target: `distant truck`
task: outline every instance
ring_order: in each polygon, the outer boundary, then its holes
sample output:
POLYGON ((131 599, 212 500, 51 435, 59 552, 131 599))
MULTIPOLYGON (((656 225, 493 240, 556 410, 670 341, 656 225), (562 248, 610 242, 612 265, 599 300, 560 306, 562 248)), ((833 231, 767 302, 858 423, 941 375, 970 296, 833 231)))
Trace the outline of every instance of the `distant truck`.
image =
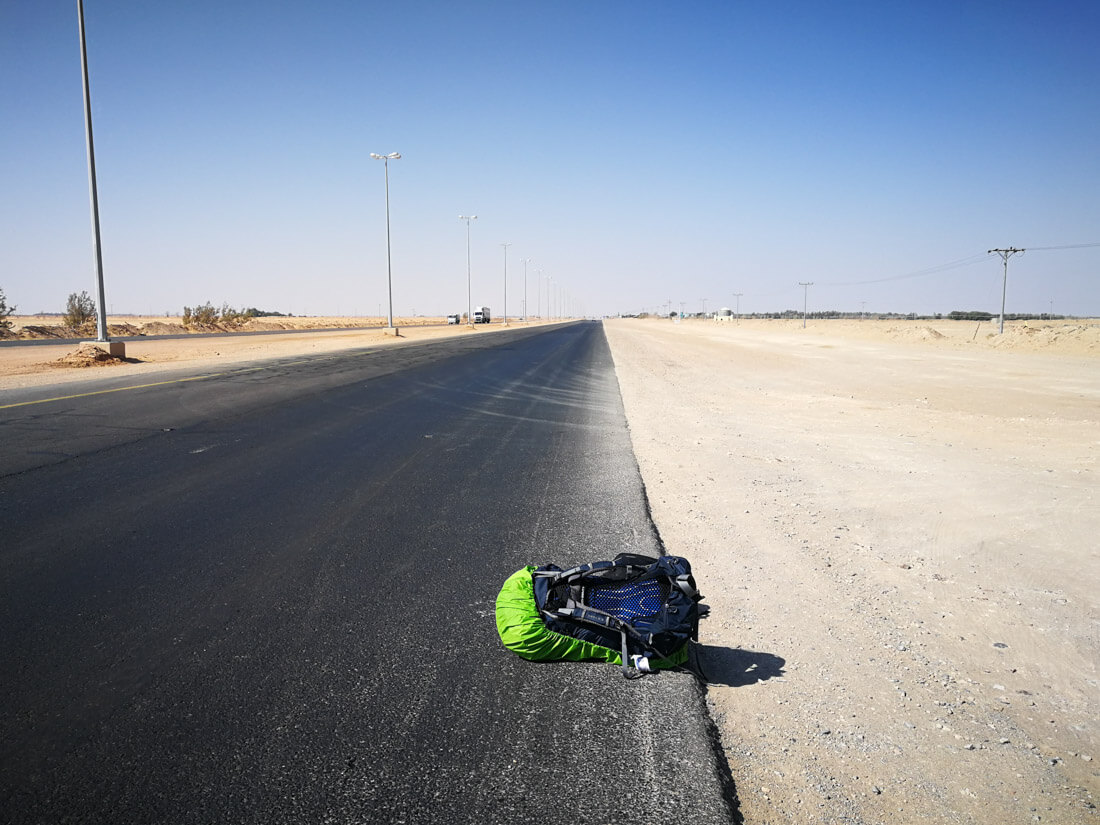
POLYGON ((456 325, 460 323, 460 314, 451 314, 447 316, 447 325, 456 325))
POLYGON ((487 306, 479 306, 474 308, 473 315, 473 323, 478 324, 491 322, 491 317, 490 308, 487 306))

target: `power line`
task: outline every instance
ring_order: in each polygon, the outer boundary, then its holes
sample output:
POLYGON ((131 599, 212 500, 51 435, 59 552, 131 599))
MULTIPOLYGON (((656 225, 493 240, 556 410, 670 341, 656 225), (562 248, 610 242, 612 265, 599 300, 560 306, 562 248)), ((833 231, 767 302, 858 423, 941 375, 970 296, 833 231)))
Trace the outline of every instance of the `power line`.
MULTIPOLYGON (((990 254, 1009 253, 1009 258, 1011 254, 1022 253, 1025 249, 1011 248, 1002 250, 992 249, 950 262, 903 274, 874 279, 844 282, 822 282, 821 286, 838 287, 883 283, 927 276, 977 264, 987 260, 990 254)), ((1041 247, 1027 247, 1025 251, 1051 251, 1100 247, 1100 242, 1041 247)), ((789 294, 785 289, 760 293, 750 293, 749 297, 756 299, 767 298, 789 294)), ((1002 305, 1001 322, 1003 326, 1004 308, 1007 277, 1007 259, 1004 259, 1005 273, 1002 294, 1002 305)), ((813 284, 798 282, 804 288, 813 284)), ((738 299, 746 293, 734 294, 738 299)), ((804 291, 804 305, 808 295, 804 291)))
POLYGON ((846 282, 823 282, 823 286, 850 286, 888 282, 921 277, 975 264, 987 259, 988 253, 979 253, 969 257, 904 274, 875 279, 846 282))
MULTIPOLYGON (((822 286, 850 286, 881 283, 921 277, 939 273, 976 264, 986 260, 992 254, 999 250, 990 250, 985 253, 980 253, 964 258, 909 273, 881 278, 858 281, 842 282, 823 282, 822 286)), ((1043 247, 1027 247, 1027 251, 1046 251, 1091 248, 1100 247, 1100 242, 1043 247)))
POLYGON ((1085 248, 1100 247, 1100 242, 1095 242, 1093 243, 1088 243, 1068 245, 1043 247, 1028 247, 1028 251, 1036 251, 1059 250, 1085 248))

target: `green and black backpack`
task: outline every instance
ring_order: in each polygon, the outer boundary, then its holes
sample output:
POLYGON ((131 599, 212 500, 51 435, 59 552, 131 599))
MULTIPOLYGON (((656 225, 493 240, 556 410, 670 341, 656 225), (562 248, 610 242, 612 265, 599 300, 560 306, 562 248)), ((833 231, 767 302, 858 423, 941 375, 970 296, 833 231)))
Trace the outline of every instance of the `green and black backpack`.
POLYGON ((496 606, 497 630, 505 646, 523 658, 535 661, 604 661, 620 664, 628 676, 632 665, 639 673, 655 669, 680 667, 687 659, 689 641, 697 640, 699 619, 707 613, 687 560, 676 556, 651 557, 623 553, 611 561, 596 562, 564 570, 550 563, 541 567, 527 566, 508 578, 498 596, 496 606))

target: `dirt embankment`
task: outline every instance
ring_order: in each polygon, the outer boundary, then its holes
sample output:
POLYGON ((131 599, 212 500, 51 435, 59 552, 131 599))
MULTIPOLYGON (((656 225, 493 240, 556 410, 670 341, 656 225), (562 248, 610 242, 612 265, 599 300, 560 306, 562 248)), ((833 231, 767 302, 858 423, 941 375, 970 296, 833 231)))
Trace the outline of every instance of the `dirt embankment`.
POLYGON ((926 320, 810 320, 804 328, 800 320, 742 319, 730 321, 683 321, 683 327, 699 333, 728 329, 736 329, 753 334, 789 332, 797 334, 808 340, 832 340, 837 339, 895 344, 930 344, 942 349, 985 350, 989 349, 1067 354, 1086 354, 1100 353, 1100 319, 1085 319, 1061 321, 1036 320, 1007 322, 1001 335, 997 322, 926 320))
POLYGON ((668 551, 689 558, 713 612, 702 630, 703 658, 713 683, 708 691, 746 823, 1097 823, 1100 788, 1100 556, 1095 549, 1100 520, 1100 325, 1011 326, 1003 337, 942 325, 764 322, 733 324, 625 320, 606 323, 635 449, 655 519, 668 551))
MULTIPOLYGON (((185 326, 179 317, 131 316, 112 317, 107 318, 107 329, 109 337, 124 337, 290 330, 313 330, 387 327, 388 318, 267 316, 251 318, 238 323, 220 323, 185 326)), ((8 319, 11 323, 11 329, 0 329, 0 339, 69 339, 95 335, 95 328, 77 329, 64 325, 59 316, 12 316, 8 319)), ((399 327, 426 326, 445 323, 445 317, 396 317, 393 322, 399 327)))

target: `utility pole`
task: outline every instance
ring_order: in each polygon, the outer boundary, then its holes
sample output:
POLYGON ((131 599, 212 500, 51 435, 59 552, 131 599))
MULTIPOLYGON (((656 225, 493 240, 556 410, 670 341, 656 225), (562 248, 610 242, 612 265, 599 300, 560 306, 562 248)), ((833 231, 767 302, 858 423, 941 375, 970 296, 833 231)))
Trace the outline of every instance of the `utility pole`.
POLYGON ((999 334, 1003 334, 1005 311, 1005 303, 1007 288, 1007 268, 1008 260, 1012 255, 1022 253, 1026 251, 1025 249, 1012 248, 990 249, 988 253, 997 253, 1002 258, 1004 270, 1002 294, 1002 303, 999 328, 999 334))
POLYGON ((707 299, 705 298, 701 299, 702 303, 703 315, 704 321, 706 318, 706 303, 707 299))
POLYGON ((740 313, 739 312, 739 300, 743 295, 743 293, 734 293, 733 296, 736 300, 735 307, 736 307, 735 311, 735 315, 739 318, 740 313))
POLYGON ((860 301, 861 307, 861 312, 860 319, 863 320, 865 313, 865 309, 866 301, 860 301))
POLYGON ((804 307, 803 328, 806 328, 806 323, 808 300, 808 287, 814 284, 812 282, 799 282, 799 285, 804 286, 804 307))

